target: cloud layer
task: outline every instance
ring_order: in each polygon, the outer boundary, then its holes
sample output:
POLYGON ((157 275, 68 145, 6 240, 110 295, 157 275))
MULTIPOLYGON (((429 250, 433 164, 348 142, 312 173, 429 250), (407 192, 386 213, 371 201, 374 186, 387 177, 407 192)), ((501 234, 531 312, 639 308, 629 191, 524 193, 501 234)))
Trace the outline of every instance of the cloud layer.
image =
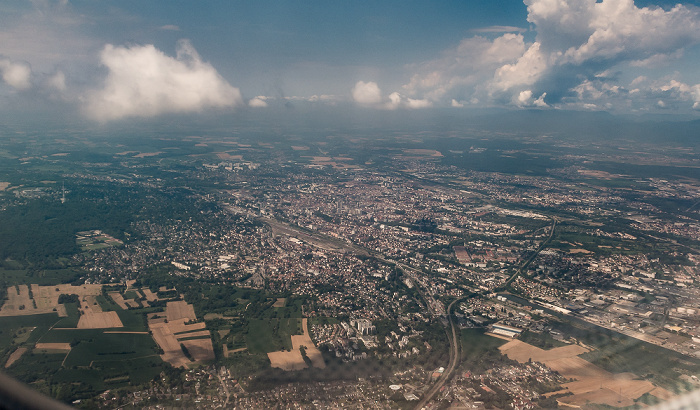
POLYGON ((494 94, 503 91, 520 92, 531 89, 536 93, 548 92, 551 102, 558 103, 567 97, 575 97, 574 88, 585 82, 600 78, 604 71, 626 64, 642 64, 648 60, 667 61, 684 48, 700 42, 700 14, 696 8, 678 5, 667 11, 660 8, 638 8, 632 0, 605 0, 599 3, 594 0, 525 0, 528 7, 528 20, 537 28, 536 40, 516 62, 502 66, 496 72, 493 85, 494 94))
POLYGON ((250 107, 257 108, 264 108, 268 106, 268 105, 266 101, 267 98, 264 96, 258 96, 254 98, 250 100, 249 100, 248 104, 250 107))
POLYGON ((394 110, 400 108, 416 109, 423 108, 427 108, 432 106, 432 102, 426 99, 415 99, 407 97, 397 92, 393 92, 387 97, 383 97, 381 90, 376 82, 368 82, 358 81, 352 89, 351 93, 354 101, 360 105, 387 110, 394 110))
POLYGON ((127 117, 150 117, 165 113, 196 112, 206 108, 235 107, 243 103, 240 91, 225 81, 210 64, 202 61, 196 51, 188 41, 182 39, 178 44, 175 58, 166 55, 152 45, 125 47, 105 46, 101 53, 101 63, 109 70, 103 88, 90 92, 87 96, 84 110, 91 118, 101 121, 115 120, 127 117))
POLYGON ((184 12, 173 13, 172 20, 165 22, 134 7, 102 6, 91 7, 62 0, 43 0, 0 7, 0 109, 14 109, 22 100, 27 106, 59 104, 101 121, 235 107, 245 104, 254 109, 301 102, 318 105, 331 105, 349 101, 371 109, 386 110, 446 107, 462 108, 498 106, 604 110, 622 112, 666 110, 683 111, 700 110, 700 9, 689 0, 676 6, 638 7, 633 0, 525 0, 516 8, 509 2, 508 11, 527 9, 527 21, 481 27, 469 27, 469 18, 463 21, 467 38, 430 36, 430 48, 412 47, 398 32, 381 39, 362 35, 365 29, 357 25, 356 42, 373 41, 366 54, 356 50, 350 63, 344 54, 325 50, 340 50, 341 35, 303 43, 309 54, 292 55, 276 48, 258 47, 259 34, 238 26, 237 31, 218 26, 223 36, 241 35, 246 47, 223 48, 225 43, 193 31, 194 24, 184 12), (207 41, 207 57, 216 56, 217 68, 202 60, 188 41, 179 42, 175 56, 162 52, 162 47, 148 44, 170 44, 188 34, 199 44, 207 41), (226 80, 235 64, 237 81, 250 93, 244 102, 239 91, 226 80))
MULTIPOLYGON (((696 91, 700 86, 686 85, 673 94, 648 81, 634 85, 622 82, 620 73, 638 73, 682 58, 686 49, 700 43, 700 9, 693 6, 678 5, 666 10, 659 7, 637 7, 632 0, 524 0, 528 11, 528 20, 536 34, 533 42, 527 43, 524 35, 513 27, 492 27, 474 32, 492 33, 511 31, 494 38, 478 36, 463 39, 457 47, 444 51, 439 58, 406 67, 412 74, 401 90, 405 102, 409 98, 452 107, 495 105, 510 105, 522 107, 540 107, 553 106, 569 108, 604 109, 614 105, 632 109, 643 109, 645 103, 648 107, 667 108, 666 99, 676 98, 698 107, 700 103, 696 91)), ((360 104, 386 109, 385 103, 377 103, 379 87, 374 83, 358 82, 353 91, 353 99, 360 104)))

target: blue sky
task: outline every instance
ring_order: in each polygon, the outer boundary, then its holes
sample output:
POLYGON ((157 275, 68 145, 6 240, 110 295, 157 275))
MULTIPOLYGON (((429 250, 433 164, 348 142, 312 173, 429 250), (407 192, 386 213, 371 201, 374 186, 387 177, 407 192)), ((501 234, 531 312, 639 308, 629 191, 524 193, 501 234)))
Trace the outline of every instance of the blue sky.
POLYGON ((163 114, 215 111, 265 110, 290 101, 341 107, 350 105, 369 110, 385 111, 447 108, 458 110, 493 107, 515 109, 564 109, 631 114, 660 113, 700 115, 700 9, 695 2, 611 0, 575 0, 355 1, 60 1, 4 1, 0 7, 0 109, 58 113, 103 123, 135 118, 157 118, 163 114))

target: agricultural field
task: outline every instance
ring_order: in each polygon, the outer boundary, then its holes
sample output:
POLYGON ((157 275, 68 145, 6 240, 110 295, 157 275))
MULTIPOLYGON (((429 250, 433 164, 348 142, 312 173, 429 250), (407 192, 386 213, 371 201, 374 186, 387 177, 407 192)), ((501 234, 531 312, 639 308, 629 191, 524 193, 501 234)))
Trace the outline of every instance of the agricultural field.
POLYGON ((122 309, 128 309, 131 307, 142 307, 136 301, 128 300, 119 292, 109 292, 108 294, 113 301, 122 309))
POLYGON ((12 353, 7 360, 4 366, 6 368, 10 367, 13 363, 17 361, 28 349, 27 347, 20 347, 13 351, 12 353))
POLYGON ((556 371, 565 378, 574 380, 562 385, 563 389, 551 394, 569 393, 573 394, 558 399, 560 403, 577 406, 588 403, 595 403, 618 407, 632 406, 638 398, 647 393, 660 397, 668 398, 673 395, 666 390, 656 386, 647 380, 641 380, 635 375, 631 373, 611 373, 578 356, 588 353, 590 349, 577 345, 569 345, 546 350, 541 349, 518 340, 514 340, 502 345, 499 349, 503 354, 521 363, 532 361, 539 362, 556 371))
POLYGON ((300 370, 308 367, 302 353, 303 348, 304 354, 315 368, 325 368, 326 366, 321 353, 311 340, 309 335, 307 319, 305 317, 302 321, 303 334, 299 335, 290 335, 291 339, 292 347, 291 351, 282 351, 268 352, 267 354, 272 366, 278 368, 285 370, 300 370))
MULTIPOLYGON (((102 296, 102 285, 89 285, 73 286, 69 284, 42 286, 34 284, 8 287, 8 298, 0 313, 0 358, 6 370, 10 375, 26 382, 34 382, 36 389, 60 398, 63 394, 55 389, 63 390, 67 397, 92 397, 99 392, 112 388, 138 385, 149 381, 168 366, 160 359, 158 346, 148 331, 145 318, 146 314, 162 308, 142 308, 123 310, 111 298, 102 296), (24 309, 18 309, 24 303, 24 309)), ((193 341, 193 351, 197 352, 197 341, 193 341)))
POLYGON ((116 328, 123 326, 118 314, 113 311, 108 312, 86 312, 81 315, 77 327, 81 329, 116 328))
POLYGON ((60 328, 77 328, 78 324, 80 320, 80 314, 79 307, 78 303, 71 302, 63 304, 62 312, 65 312, 65 314, 55 325, 55 327, 60 328))
POLYGON ((462 360, 472 360, 476 358, 480 358, 490 354, 498 353, 498 348, 507 342, 504 340, 485 335, 483 329, 469 328, 461 330, 461 347, 460 351, 462 360))
POLYGON ((147 334, 127 333, 110 333, 103 332, 94 335, 86 339, 79 338, 79 342, 74 345, 70 353, 66 359, 65 365, 68 367, 75 366, 89 366, 95 362, 115 360, 123 360, 136 359, 153 356, 157 354, 157 348, 151 336, 147 334))
POLYGON ((580 357, 612 373, 631 373, 642 376, 656 385, 674 393, 679 394, 692 388, 692 386, 684 382, 681 376, 683 374, 700 374, 700 362, 675 352, 619 334, 608 331, 594 331, 572 324, 560 323, 555 326, 561 331, 594 348, 580 357))
MULTIPOLYGON (((5 369, 11 375, 26 382, 34 382, 39 376, 50 385, 63 384, 74 386, 69 389, 75 397, 92 397, 97 393, 113 387, 136 385, 149 381, 164 369, 163 363, 158 356, 158 347, 151 336, 146 332, 118 332, 99 329, 63 329, 43 327, 43 334, 33 334, 40 328, 36 328, 22 347, 28 349, 5 369)), ((37 316, 22 316, 23 319, 35 319, 37 316)), ((52 318, 54 322, 59 318, 54 314, 52 318)), ((40 383, 36 388, 43 389, 40 383)), ((52 392, 44 390, 47 394, 52 392)))
POLYGON ((163 352, 161 356, 162 360, 169 363, 175 367, 188 367, 192 364, 212 361, 215 357, 214 348, 212 343, 210 331, 206 330, 206 324, 202 322, 186 324, 191 321, 197 320, 193 306, 183 301, 172 301, 167 303, 165 315, 151 314, 148 322, 148 326, 156 342, 163 352))
POLYGON ((42 269, 38 270, 30 269, 26 269, 24 265, 13 260, 0 261, 0 281, 10 285, 31 283, 43 286, 49 286, 70 283, 80 279, 80 272, 69 268, 61 269, 42 269))
POLYGON ((183 301, 167 302, 166 315, 168 321, 175 321, 181 319, 193 320, 197 320, 194 310, 193 306, 183 301))
POLYGON ((300 319, 294 318, 286 319, 253 319, 249 320, 246 336, 246 343, 248 350, 254 353, 260 353, 265 354, 271 352, 283 350, 289 351, 293 349, 291 336, 300 333, 300 319))
POLYGON ((89 296, 98 296, 101 292, 101 285, 87 285, 73 286, 69 284, 50 286, 41 286, 36 284, 28 285, 18 285, 7 287, 7 300, 0 310, 0 316, 34 315, 46 313, 57 312, 59 316, 67 316, 64 306, 58 302, 60 295, 77 295, 79 299, 89 296))
POLYGON ((92 230, 90 231, 82 231, 76 233, 76 243, 82 251, 93 251, 114 246, 124 245, 122 241, 111 236, 99 230, 92 230))

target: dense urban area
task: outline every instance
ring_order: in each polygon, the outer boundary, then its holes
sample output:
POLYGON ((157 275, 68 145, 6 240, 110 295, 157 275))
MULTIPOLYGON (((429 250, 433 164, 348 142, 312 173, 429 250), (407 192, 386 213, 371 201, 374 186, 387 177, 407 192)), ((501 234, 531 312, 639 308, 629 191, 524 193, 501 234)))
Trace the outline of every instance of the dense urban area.
POLYGON ((697 143, 667 145, 613 138, 584 142, 563 137, 502 135, 428 135, 421 133, 286 135, 241 134, 129 136, 5 135, 0 146, 0 346, 5 372, 52 397, 82 408, 557 408, 637 408, 675 398, 700 386, 700 160, 697 143))

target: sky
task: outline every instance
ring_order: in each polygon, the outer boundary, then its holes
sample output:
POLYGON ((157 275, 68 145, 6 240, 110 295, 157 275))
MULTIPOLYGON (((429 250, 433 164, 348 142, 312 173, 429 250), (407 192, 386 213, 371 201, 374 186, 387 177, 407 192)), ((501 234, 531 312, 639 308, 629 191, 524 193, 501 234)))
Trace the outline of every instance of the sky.
POLYGON ((0 114, 22 113, 25 117, 57 116, 74 117, 101 124, 166 117, 173 114, 224 113, 268 110, 293 103, 344 109, 348 107, 377 112, 447 109, 470 110, 487 108, 596 111, 618 114, 678 114, 692 118, 700 116, 700 8, 696 2, 612 0, 575 0, 349 1, 184 1, 4 0, 0 6, 0 114))

